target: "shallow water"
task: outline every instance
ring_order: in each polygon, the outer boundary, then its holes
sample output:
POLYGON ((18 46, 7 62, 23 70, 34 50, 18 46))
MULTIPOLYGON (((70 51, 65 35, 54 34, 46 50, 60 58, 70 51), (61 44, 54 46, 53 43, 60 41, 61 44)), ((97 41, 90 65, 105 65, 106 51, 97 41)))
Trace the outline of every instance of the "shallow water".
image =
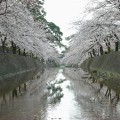
MULTIPOLYGON (((116 85, 117 89, 117 97, 116 95, 116 91, 110 87, 108 86, 111 85, 108 81, 107 84, 105 84, 101 85, 98 81, 94 82, 93 81, 89 76, 91 76, 80 69, 56 69, 50 68, 52 69, 47 69, 40 71, 33 71, 30 73, 21 74, 17 76, 11 78, 3 79, 5 80, 0 80, 0 120, 120 120, 120 103, 118 98, 119 92, 118 93, 119 88, 120 87, 116 85), (106 94, 108 87, 111 94, 111 98, 108 93, 106 94)), ((115 89, 115 85, 113 85, 114 87, 115 89)))

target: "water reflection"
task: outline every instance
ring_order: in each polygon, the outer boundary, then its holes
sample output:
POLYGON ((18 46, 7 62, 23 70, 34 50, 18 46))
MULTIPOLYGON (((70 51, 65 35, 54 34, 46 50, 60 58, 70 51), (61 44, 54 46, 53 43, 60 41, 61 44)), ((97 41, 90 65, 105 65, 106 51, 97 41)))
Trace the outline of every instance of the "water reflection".
POLYGON ((87 73, 79 69, 54 69, 46 69, 41 71, 33 72, 27 74, 16 76, 15 79, 11 79, 2 80, 0 86, 0 120, 119 120, 120 116, 120 109, 119 94, 120 94, 119 79, 116 84, 113 80, 109 79, 104 81, 103 78, 96 77, 96 71, 92 74, 87 73))
MULTIPOLYGON (((119 84, 117 83, 118 84, 114 83, 117 81, 106 78, 104 81, 104 79, 100 77, 100 78, 93 76, 93 74, 96 74, 96 70, 91 76, 91 74, 87 73, 82 72, 84 71, 71 69, 66 69, 65 72, 66 77, 68 77, 74 80, 74 81, 72 84, 77 88, 75 94, 76 92, 76 98, 79 102, 79 104, 83 106, 80 107, 83 108, 82 113, 82 115, 86 115, 81 119, 94 120, 92 119, 101 120, 119 120, 120 114, 120 109, 118 92, 118 88, 119 84)), ((106 76, 105 74, 104 76, 106 76)))
POLYGON ((34 71, 30 71, 14 75, 10 77, 7 77, 3 79, 2 77, 0 80, 0 116, 1 116, 8 113, 12 110, 14 109, 14 104, 17 104, 14 102, 17 102, 18 97, 23 96, 27 90, 27 86, 28 87, 30 83, 29 80, 36 79, 34 78, 40 76, 40 73, 41 75, 43 70, 37 71, 39 70, 32 70, 34 71))
POLYGON ((62 93, 63 89, 62 88, 59 84, 62 82, 63 82, 63 80, 55 81, 57 80, 47 83, 47 86, 48 92, 50 96, 49 98, 53 100, 49 100, 52 101, 55 103, 59 101, 60 101, 64 94, 62 93))
POLYGON ((73 91, 72 91, 73 89, 71 85, 70 80, 65 79, 65 77, 63 75, 61 70, 60 70, 58 75, 57 75, 55 80, 53 81, 52 82, 52 83, 59 84, 59 85, 62 89, 62 94, 63 92, 64 96, 62 96, 61 101, 60 100, 59 104, 54 104, 54 105, 49 103, 47 110, 47 115, 45 120, 52 120, 57 119, 57 120, 61 119, 64 120, 68 120, 75 119, 76 114, 77 115, 79 116, 79 108, 77 102, 76 100, 75 102, 75 97, 73 91))

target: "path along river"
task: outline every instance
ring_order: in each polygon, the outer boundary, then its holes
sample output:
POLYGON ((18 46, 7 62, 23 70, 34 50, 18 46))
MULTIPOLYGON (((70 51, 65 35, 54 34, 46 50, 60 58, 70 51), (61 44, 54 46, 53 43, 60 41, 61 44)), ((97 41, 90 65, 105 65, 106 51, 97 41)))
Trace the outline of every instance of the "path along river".
POLYGON ((114 82, 109 81, 101 83, 96 80, 93 80, 90 74, 83 71, 79 68, 67 68, 59 69, 52 68, 48 69, 24 73, 0 80, 0 120, 120 120, 120 104, 119 100, 120 84, 119 80, 115 86, 114 82))

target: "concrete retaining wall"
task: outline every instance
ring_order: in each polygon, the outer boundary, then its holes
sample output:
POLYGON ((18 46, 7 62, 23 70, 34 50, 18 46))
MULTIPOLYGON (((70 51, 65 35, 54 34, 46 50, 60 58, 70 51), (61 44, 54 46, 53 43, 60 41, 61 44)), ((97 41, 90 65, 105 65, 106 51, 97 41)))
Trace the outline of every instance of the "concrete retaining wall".
POLYGON ((111 52, 111 53, 103 55, 98 57, 90 58, 84 61, 81 66, 83 68, 86 70, 92 70, 101 71, 105 71, 115 73, 120 74, 120 52, 111 52))
POLYGON ((17 55, 13 54, 5 53, 0 53, 0 76, 3 76, 15 74, 26 71, 32 70, 38 68, 43 68, 44 66, 39 60, 24 56, 17 55))

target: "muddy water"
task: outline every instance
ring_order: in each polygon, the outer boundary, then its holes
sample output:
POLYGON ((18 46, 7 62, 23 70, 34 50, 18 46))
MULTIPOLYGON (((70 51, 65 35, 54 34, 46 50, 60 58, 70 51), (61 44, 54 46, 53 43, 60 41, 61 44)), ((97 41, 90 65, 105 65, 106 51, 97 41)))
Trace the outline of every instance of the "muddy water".
POLYGON ((0 82, 0 120, 120 120, 120 112, 119 91, 120 87, 119 85, 119 81, 115 84, 109 80, 104 82, 95 81, 90 77, 90 74, 86 73, 80 69, 44 69, 46 70, 34 71, 29 72, 31 73, 26 73, 14 76, 10 78, 1 79, 0 82))

